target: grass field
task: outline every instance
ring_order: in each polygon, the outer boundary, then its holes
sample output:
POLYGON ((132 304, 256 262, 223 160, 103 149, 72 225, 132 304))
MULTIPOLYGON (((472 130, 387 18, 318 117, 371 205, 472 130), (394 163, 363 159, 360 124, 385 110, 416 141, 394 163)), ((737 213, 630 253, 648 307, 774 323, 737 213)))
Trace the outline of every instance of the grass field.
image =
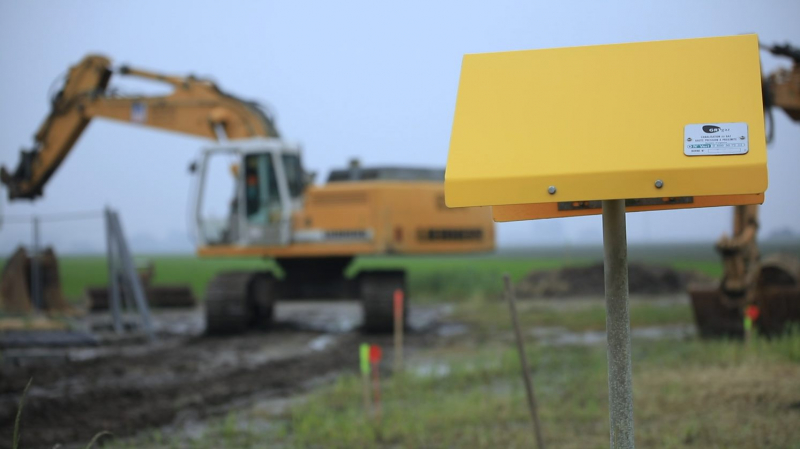
MULTIPOLYGON (((477 296, 498 296, 500 291, 502 274, 507 273, 516 280, 533 270, 557 268, 562 266, 594 263, 602 260, 602 249, 598 247, 565 247, 502 250, 495 254, 485 255, 429 256, 387 256, 358 258, 349 271, 351 275, 360 269, 388 267, 407 269, 409 286, 414 299, 423 302, 442 300, 454 301, 477 296)), ((242 270, 267 269, 279 272, 273 262, 253 258, 245 259, 202 259, 192 255, 137 256, 137 263, 153 262, 156 269, 155 284, 177 283, 190 285, 198 298, 202 298, 207 282, 218 272, 229 270, 242 270)), ((676 268, 700 271, 713 277, 721 276, 721 263, 711 244, 692 244, 644 246, 630 246, 630 259, 668 265, 676 268)), ((105 285, 107 277, 106 263, 104 256, 61 256, 59 262, 62 285, 65 296, 72 301, 79 301, 86 287, 105 285)), ((794 243, 780 247, 800 256, 800 243, 794 243)), ((767 245, 763 252, 768 253, 776 249, 767 245)))
MULTIPOLYGON (((798 377, 800 373, 800 333, 777 342, 762 341, 747 347, 732 342, 637 342, 634 346, 634 373, 637 446, 657 448, 683 447, 800 448, 798 377)), ((384 418, 379 424, 366 419, 359 400, 361 381, 354 376, 342 378, 336 384, 289 411, 283 431, 274 437, 295 447, 533 447, 533 443, 516 354, 509 346, 493 342, 476 351, 473 347, 451 348, 427 355, 447 367, 447 375, 401 375, 384 382, 384 418)), ((576 346, 559 350, 543 347, 530 350, 546 442, 550 447, 569 448, 608 447, 606 356, 604 346, 584 347, 576 346)))

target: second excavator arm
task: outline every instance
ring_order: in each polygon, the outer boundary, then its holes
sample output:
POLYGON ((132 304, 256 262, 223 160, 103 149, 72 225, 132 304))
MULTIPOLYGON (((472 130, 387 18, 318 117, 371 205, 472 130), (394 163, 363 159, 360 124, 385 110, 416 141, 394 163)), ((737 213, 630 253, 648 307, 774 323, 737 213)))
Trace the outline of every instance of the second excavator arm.
MULTIPOLYGON (((732 236, 724 235, 717 243, 716 248, 723 258, 723 269, 722 292, 729 298, 739 298, 741 304, 751 304, 755 300, 757 283, 760 272, 759 253, 757 241, 757 234, 759 226, 759 205, 745 205, 734 207, 734 223, 732 236)), ((791 69, 782 68, 772 73, 763 80, 763 96, 765 113, 769 123, 768 141, 772 140, 773 132, 772 108, 782 109, 794 122, 800 122, 800 49, 787 44, 760 47, 776 56, 786 57, 794 61, 791 69)))
POLYGON ((100 117, 183 133, 217 140, 221 138, 236 139, 255 137, 280 137, 273 121, 256 103, 241 99, 220 90, 213 82, 193 77, 167 76, 151 72, 123 67, 118 70, 119 74, 169 83, 175 90, 167 96, 118 96, 107 86, 114 71, 108 58, 91 54, 70 69, 63 88, 52 100, 51 111, 35 134, 33 148, 22 151, 20 163, 12 173, 0 167, 0 179, 9 189, 9 199, 34 199, 42 195, 43 187, 70 151, 81 134, 93 118, 100 117))

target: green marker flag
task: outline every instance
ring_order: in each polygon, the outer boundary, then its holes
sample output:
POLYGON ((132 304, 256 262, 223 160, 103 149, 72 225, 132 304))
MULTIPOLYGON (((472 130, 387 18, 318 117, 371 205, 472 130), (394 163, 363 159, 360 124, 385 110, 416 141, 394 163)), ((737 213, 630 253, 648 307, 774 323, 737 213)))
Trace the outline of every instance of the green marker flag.
POLYGON ((364 375, 370 375, 370 345, 363 342, 360 346, 360 363, 361 373, 364 375))
POLYGON ((747 315, 744 319, 744 328, 745 332, 749 333, 752 329, 753 325, 752 319, 748 316, 747 315))

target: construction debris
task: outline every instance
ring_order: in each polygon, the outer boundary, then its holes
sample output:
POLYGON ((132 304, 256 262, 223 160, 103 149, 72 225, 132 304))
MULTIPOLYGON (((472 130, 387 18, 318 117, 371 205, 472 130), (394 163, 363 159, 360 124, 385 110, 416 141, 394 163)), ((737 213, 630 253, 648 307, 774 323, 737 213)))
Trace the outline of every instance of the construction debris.
POLYGON ((0 310, 8 314, 31 315, 38 307, 47 312, 68 313, 73 310, 65 300, 61 287, 57 258, 52 248, 48 247, 34 260, 23 247, 19 247, 7 261, 0 277, 0 310), (41 283, 42 303, 39 307, 35 304, 31 289, 32 266, 34 262, 38 263, 41 283))

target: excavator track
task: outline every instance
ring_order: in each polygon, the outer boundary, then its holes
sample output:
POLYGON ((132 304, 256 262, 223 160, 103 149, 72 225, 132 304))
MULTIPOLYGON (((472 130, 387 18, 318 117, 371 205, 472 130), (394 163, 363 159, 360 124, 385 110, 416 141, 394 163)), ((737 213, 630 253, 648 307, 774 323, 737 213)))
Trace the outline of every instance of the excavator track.
MULTIPOLYGON (((400 289, 406 297, 407 293, 405 274, 403 270, 385 270, 383 271, 362 271, 359 275, 360 294, 363 308, 363 331, 371 333, 385 333, 392 332, 394 325, 393 304, 395 291, 400 289)), ((408 314, 408 298, 404 297, 404 327, 408 314)))
POLYGON ((271 319, 275 295, 275 281, 271 274, 262 272, 225 272, 219 274, 208 284, 205 303, 206 317, 206 333, 211 335, 228 334, 243 332, 249 327, 267 325, 271 319))

